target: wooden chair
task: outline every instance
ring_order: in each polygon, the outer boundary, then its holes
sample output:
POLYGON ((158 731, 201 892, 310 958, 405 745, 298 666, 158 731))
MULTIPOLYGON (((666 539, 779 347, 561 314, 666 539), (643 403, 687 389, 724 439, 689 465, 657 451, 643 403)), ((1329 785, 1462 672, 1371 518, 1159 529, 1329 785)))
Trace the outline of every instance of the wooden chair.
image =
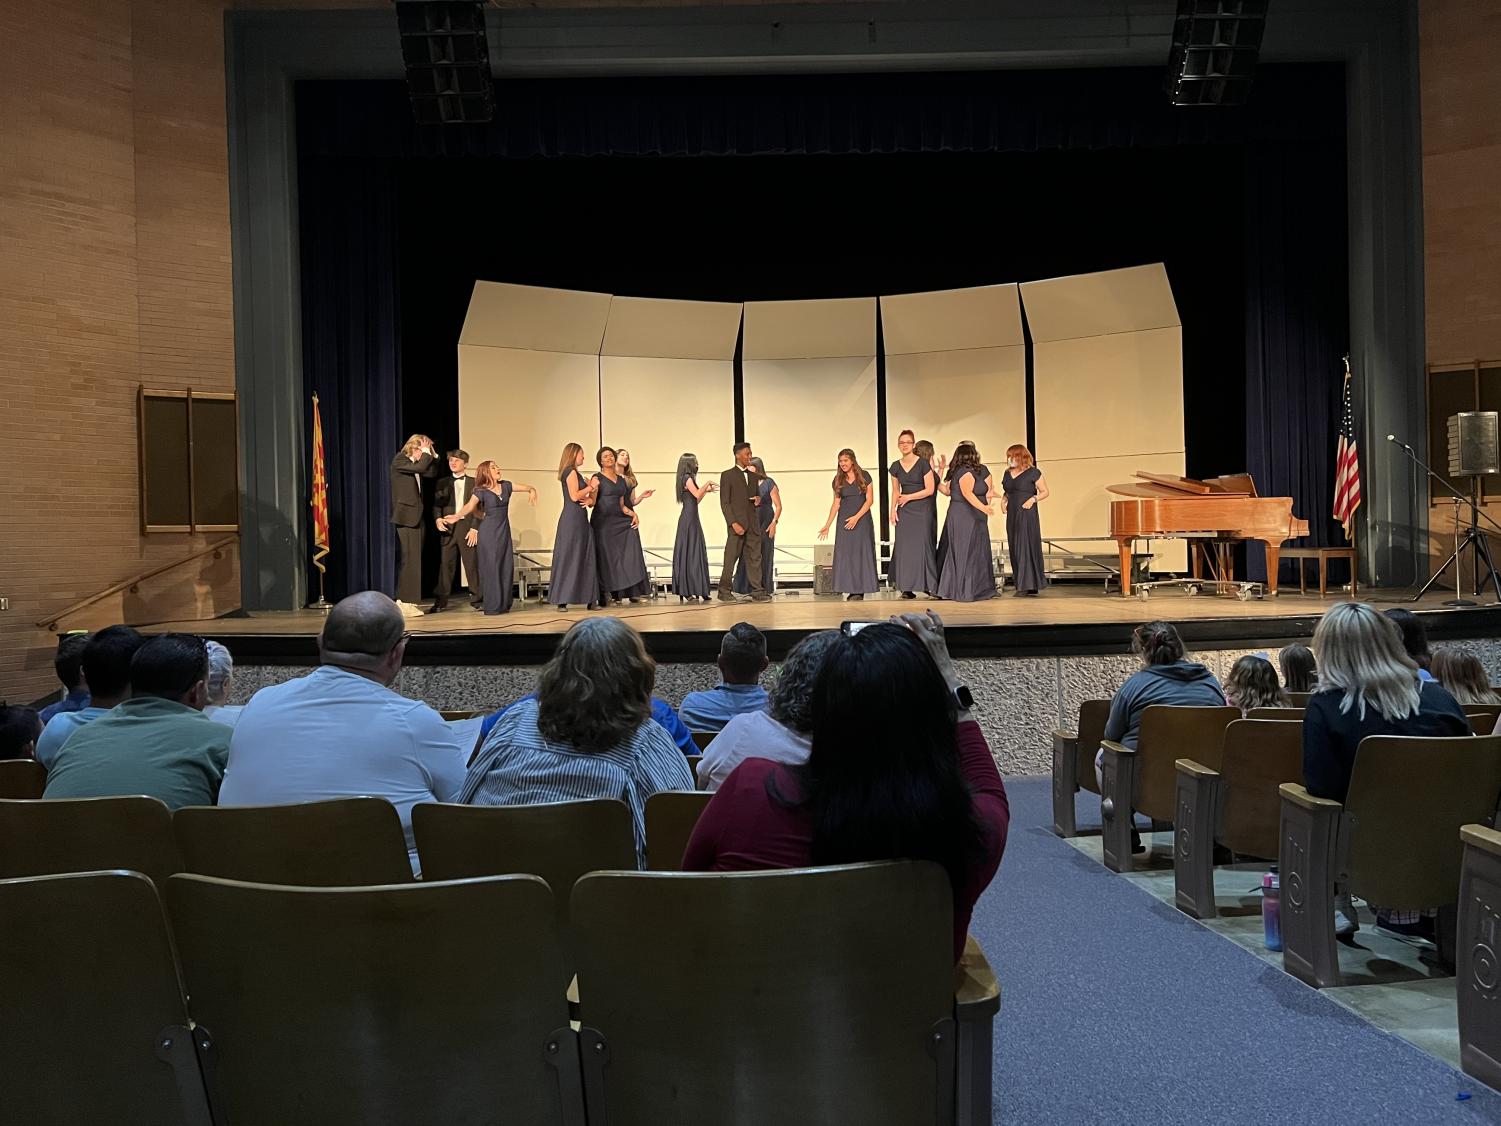
POLYGON ((481 710, 451 710, 439 712, 440 716, 444 721, 450 722, 466 720, 488 715, 489 711, 481 710))
POLYGON ((1103 741, 1101 817, 1105 867, 1117 872, 1132 871, 1131 834, 1134 810, 1157 821, 1172 822, 1176 814, 1176 761, 1188 757, 1212 770, 1218 770, 1225 728, 1241 716, 1235 707, 1189 707, 1153 705, 1144 710, 1140 724, 1136 751, 1114 741, 1103 741))
POLYGON ((1463 704, 1462 708, 1466 714, 1471 716, 1480 715, 1487 715, 1495 717, 1501 717, 1501 705, 1495 704, 1463 704))
POLYGON ((1501 833, 1480 823, 1462 826, 1460 833, 1463 848, 1457 922, 1457 962, 1456 987, 1461 1069, 1493 1087, 1501 1087, 1501 985, 1496 952, 1501 946, 1501 842, 1501 833))
POLYGON ((34 759, 0 760, 0 799, 36 800, 42 797, 47 781, 47 769, 34 759))
MULTIPOLYGON (((1217 842, 1239 854, 1272 860, 1277 859, 1280 810, 1279 785, 1302 777, 1302 723, 1294 720, 1250 719, 1235 720, 1225 728, 1218 771, 1186 757, 1177 761, 1174 851, 1175 900, 1179 908, 1196 918, 1214 918, 1218 915, 1214 885, 1214 847, 1217 842)), ((1285 714, 1289 709, 1254 709, 1285 714)))
POLYGON ((320 1126, 332 1123, 583 1123, 576 1036, 569 1028, 552 894, 540 878, 522 875, 449 882, 337 888, 284 887, 181 874, 169 880, 164 891, 196 1020, 213 1031, 215 1048, 206 1075, 218 1121, 320 1126))
POLYGON ((1299 708, 1306 709, 1308 703, 1314 693, 1310 692, 1287 692, 1292 706, 1299 708))
POLYGON ((717 736, 719 732, 709 732, 695 731, 691 733, 695 746, 702 752, 717 736))
POLYGON ((694 777, 696 788, 701 790, 704 789, 704 784, 698 775, 698 767, 702 760, 703 756, 699 754, 685 756, 690 772, 694 777))
MULTIPOLYGON (((1434 738, 1375 736, 1361 740, 1345 804, 1314 797, 1300 784, 1283 783, 1280 835, 1281 907, 1285 970, 1317 988, 1340 984, 1332 915, 1336 878, 1353 894, 1396 911, 1453 906, 1458 895, 1462 851, 1459 834, 1462 825, 1482 822, 1494 815, 1501 792, 1501 736, 1434 738)), ((1440 925, 1440 954, 1446 952, 1446 926, 1440 925)))
POLYGON ((1301 721, 1304 717, 1306 709, 1302 706, 1285 708, 1275 707, 1259 707, 1250 709, 1243 718, 1250 719, 1289 721, 1301 721))
POLYGON ((1076 731, 1055 730, 1052 737, 1053 754, 1052 768, 1053 832, 1062 837, 1078 836, 1075 808, 1075 795, 1081 788, 1098 794, 1099 788, 1095 774, 1094 758, 1102 741, 1111 705, 1110 699, 1082 701, 1076 731))
POLYGON ((1489 735, 1494 733, 1497 723, 1498 716, 1491 712, 1476 712, 1471 710, 1473 706, 1466 705, 1466 715, 1470 722, 1472 729, 1476 735, 1489 735))
POLYGON ((183 864, 172 831, 171 814, 161 800, 146 795, 78 799, 0 800, 0 878, 120 869, 140 872, 159 884, 170 874, 181 871, 183 864))
POLYGON ((1350 562, 1351 600, 1358 599, 1358 554, 1353 533, 1348 546, 1340 547, 1282 547, 1280 554, 1282 560, 1296 560, 1300 595, 1306 594, 1306 584, 1305 563, 1310 560, 1316 561, 1318 566, 1319 597, 1327 597, 1327 565, 1330 560, 1340 559, 1350 562))
POLYGON ((651 795, 646 803, 645 820, 647 869, 655 871, 681 871, 683 857, 690 838, 700 816, 713 795, 705 792, 662 791, 651 795))
POLYGON ((230 807, 187 807, 177 810, 172 821, 185 863, 184 871, 224 878, 299 886, 353 886, 410 882, 413 877, 403 829, 394 806, 384 798, 358 797, 290 805, 230 807))
POLYGON ((616 799, 592 800, 532 805, 480 807, 441 803, 421 803, 413 809, 413 827, 425 880, 450 880, 492 875, 531 874, 546 880, 554 895, 557 927, 563 943, 565 984, 574 974, 573 939, 569 910, 572 887, 586 873, 599 870, 636 870, 637 856, 630 807, 616 799))
POLYGON ((0 994, 5 1000, 5 1018, 0 1020, 0 1058, 6 1062, 0 1117, 11 1123, 46 1126, 80 1123, 151 1123, 208 1126, 211 1122, 195 1045, 195 1033, 187 1015, 177 962, 156 887, 138 872, 102 871, 0 881, 0 994))
POLYGON ((796 1122, 917 1123, 991 1122, 990 1030, 1000 993, 976 945, 955 973, 952 941, 952 899, 946 875, 932 863, 902 862, 745 873, 613 873, 588 875, 574 887, 573 917, 580 936, 581 1033, 590 1121, 661 1123, 755 1122, 777 1117, 796 1122))

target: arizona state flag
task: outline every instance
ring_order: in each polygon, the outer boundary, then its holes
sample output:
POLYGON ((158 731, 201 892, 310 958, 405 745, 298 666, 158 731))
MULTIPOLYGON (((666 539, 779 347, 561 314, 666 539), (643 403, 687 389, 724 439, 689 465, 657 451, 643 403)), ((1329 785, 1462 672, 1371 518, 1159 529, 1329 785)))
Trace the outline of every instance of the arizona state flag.
POLYGON ((318 398, 316 394, 312 395, 313 406, 313 442, 312 493, 310 503, 313 513, 315 551, 312 561, 321 573, 327 570, 322 560, 329 552, 329 522, 327 502, 327 485, 323 434, 318 398))

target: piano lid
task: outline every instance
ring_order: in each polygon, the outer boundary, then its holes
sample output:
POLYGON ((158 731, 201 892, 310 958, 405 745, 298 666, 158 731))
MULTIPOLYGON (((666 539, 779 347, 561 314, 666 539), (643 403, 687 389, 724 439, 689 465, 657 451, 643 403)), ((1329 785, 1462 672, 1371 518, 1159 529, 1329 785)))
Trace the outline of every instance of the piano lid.
POLYGON ((1137 481, 1107 486, 1109 492, 1133 497, 1190 499, 1201 497, 1257 496, 1255 484, 1249 474, 1231 474, 1203 481, 1175 475, 1136 470, 1137 481))

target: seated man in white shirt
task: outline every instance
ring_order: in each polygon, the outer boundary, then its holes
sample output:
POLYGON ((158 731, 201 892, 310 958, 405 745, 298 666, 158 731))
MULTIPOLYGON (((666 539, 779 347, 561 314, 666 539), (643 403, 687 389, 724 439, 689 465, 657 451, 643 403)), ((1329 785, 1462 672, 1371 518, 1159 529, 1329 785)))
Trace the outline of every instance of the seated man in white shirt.
POLYGON ((412 833, 411 810, 419 802, 454 801, 465 779, 467 748, 461 748, 439 714, 425 704, 401 696, 390 688, 400 670, 407 640, 402 614, 396 604, 382 593, 368 591, 346 597, 330 611, 319 639, 321 667, 303 678, 262 689, 244 707, 235 726, 219 801, 222 806, 289 804, 365 795, 387 798, 395 806, 404 829, 414 874, 419 869, 412 833))
POLYGON ((810 753, 813 722, 813 693, 825 654, 839 631, 828 630, 807 635, 787 654, 769 697, 768 709, 734 716, 704 750, 697 771, 704 790, 716 791, 744 758, 762 758, 793 765, 805 763, 810 753))

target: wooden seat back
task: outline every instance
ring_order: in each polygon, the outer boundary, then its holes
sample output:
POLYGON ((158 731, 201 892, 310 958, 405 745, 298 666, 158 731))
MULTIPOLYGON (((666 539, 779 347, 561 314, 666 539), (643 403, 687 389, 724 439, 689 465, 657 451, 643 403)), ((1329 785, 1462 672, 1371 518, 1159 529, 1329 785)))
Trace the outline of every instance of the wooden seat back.
POLYGON ((185 871, 228 879, 295 886, 353 886, 410 882, 413 877, 403 828, 394 806, 384 798, 357 797, 288 805, 228 807, 185 807, 174 813, 173 824, 185 863, 185 871))
POLYGON ((646 847, 646 868, 655 871, 681 871, 683 857, 697 821, 713 795, 706 792, 661 791, 650 796, 647 801, 645 815, 646 847))
POLYGON ((1462 854, 1459 828, 1468 823, 1481 823, 1494 815, 1501 793, 1501 735, 1477 737, 1426 737, 1374 736, 1363 739, 1358 749, 1345 804, 1345 864, 1353 894, 1395 910, 1418 910, 1457 902, 1462 854))
POLYGON ((1225 728, 1240 717, 1239 709, 1228 706, 1211 707, 1153 705, 1144 710, 1138 734, 1137 751, 1139 770, 1135 809, 1143 815, 1162 821, 1174 821, 1176 801, 1176 761, 1180 758, 1192 759, 1213 770, 1218 770, 1225 728))
POLYGON ((591 1115, 601 1106, 609 1123, 723 1123, 765 1121, 770 1107, 788 1121, 858 1123, 952 1122, 953 1061, 944 1054, 953 1042, 954 972, 951 895, 947 876, 931 862, 902 862, 841 867, 738 873, 616 873, 588 875, 575 886, 572 912, 580 938, 580 1029, 591 1115))
POLYGON ((576 1046, 569 1029, 552 893, 538 877, 521 875, 460 881, 363 887, 285 887, 182 874, 169 880, 164 891, 195 1019, 213 1032, 216 1047, 210 1079, 227 1122, 320 1126, 330 1123, 561 1123, 567 1100, 578 1101, 576 1046))
POLYGON ((1293 720, 1245 719, 1233 721, 1225 730, 1220 769, 1223 779, 1223 807, 1216 839, 1235 852, 1275 860, 1278 855, 1281 806, 1279 787, 1283 782, 1299 782, 1302 778, 1302 723, 1293 720))
POLYGON ((168 876, 184 868, 173 833, 171 815, 165 803, 154 797, 138 795, 96 798, 32 800, 0 800, 0 878, 119 869, 140 872, 159 884, 168 876))
POLYGON ((36 800, 42 797, 47 781, 47 768, 33 759, 0 760, 0 799, 36 800))
POLYGON ((5 1061, 4 1091, 0 1096, 4 1121, 49 1126, 70 1123, 151 1123, 208 1126, 207 1106, 172 942, 155 886, 138 872, 100 871, 0 881, 0 996, 4 996, 7 1018, 0 1021, 0 1058, 5 1061))
POLYGON ((1095 771, 1095 758, 1102 741, 1111 706, 1110 699, 1097 700, 1086 700, 1080 703, 1077 731, 1077 781, 1080 788, 1098 794, 1099 786, 1095 771))
POLYGON ((1249 719, 1276 720, 1302 720, 1306 710, 1302 707, 1257 707, 1249 709, 1244 718, 1249 719))

